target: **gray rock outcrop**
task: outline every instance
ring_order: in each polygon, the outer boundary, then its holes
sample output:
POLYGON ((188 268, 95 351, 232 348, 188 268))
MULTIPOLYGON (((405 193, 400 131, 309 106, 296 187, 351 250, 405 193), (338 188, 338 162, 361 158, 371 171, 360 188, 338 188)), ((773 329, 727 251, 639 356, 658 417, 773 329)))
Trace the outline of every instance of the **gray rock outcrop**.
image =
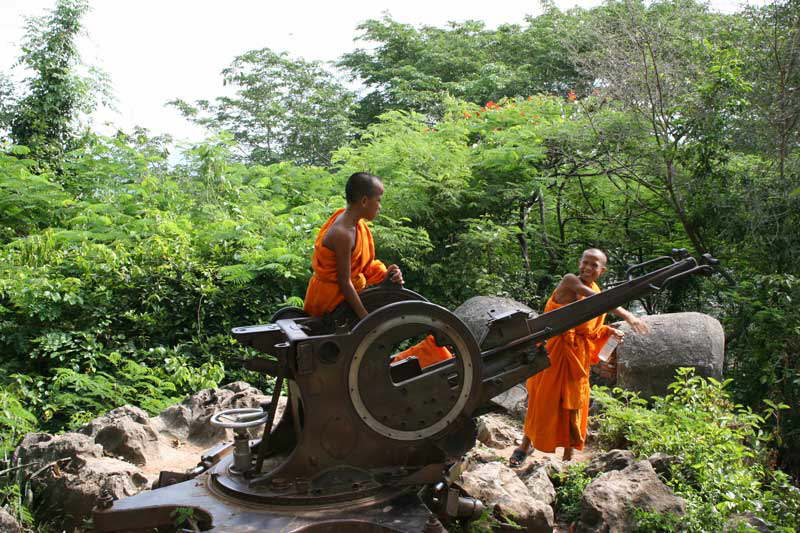
POLYGON ((617 533, 628 533, 634 531, 635 526, 631 510, 636 508, 651 512, 685 514, 685 502, 660 480, 649 462, 645 460, 634 463, 622 470, 613 470, 602 474, 591 482, 583 492, 581 517, 575 528, 576 533, 612 532, 617 533))
POLYGON ((96 443, 101 445, 105 454, 115 456, 123 460, 136 465, 144 465, 153 460, 160 458, 159 438, 146 412, 136 407, 127 405, 115 409, 93 420, 88 424, 79 429, 78 432, 92 437, 96 443))
MULTIPOLYGON (((29 484, 39 501, 39 518, 45 520, 56 518, 60 527, 67 529, 77 526, 88 517, 101 490, 106 488, 115 499, 131 496, 151 486, 161 468, 179 471, 195 465, 202 449, 230 439, 225 429, 212 427, 208 421, 214 413, 227 408, 257 407, 269 398, 245 382, 236 382, 217 389, 202 390, 178 405, 167 408, 158 417, 148 417, 143 410, 130 406, 123 406, 95 419, 75 433, 55 436, 43 433, 28 434, 14 452, 13 464, 18 467, 17 480, 20 485, 29 484)), ((283 397, 277 410, 279 417, 286 404, 283 397)))
POLYGON ((511 517, 526 524, 529 532, 552 532, 554 525, 554 514, 552 508, 546 503, 531 496, 528 488, 513 470, 498 462, 481 463, 475 462, 461 474, 460 485, 470 496, 480 499, 487 508, 493 509, 495 513, 511 517))
POLYGON ((17 520, 1 507, 0 508, 0 531, 7 533, 22 533, 23 530, 17 520))
MULTIPOLYGON (((217 442, 231 438, 230 432, 222 428, 212 426, 209 421, 214 414, 222 410, 236 408, 258 408, 262 402, 269 401, 269 397, 264 395, 257 389, 244 382, 235 382, 216 389, 204 389, 189 397, 181 403, 167 408, 151 421, 158 432, 168 434, 183 441, 187 441, 200 446, 209 446, 217 442)), ((276 420, 280 419, 286 400, 282 396, 276 416, 276 420)), ((253 432, 253 438, 260 436, 253 432)))
POLYGON ((27 435, 15 451, 13 461, 14 465, 20 467, 17 475, 19 484, 28 483, 41 500, 40 511, 45 519, 58 517, 61 527, 68 529, 79 525, 90 513, 101 490, 105 488, 116 498, 134 495, 149 486, 148 480, 139 468, 127 462, 104 456, 102 446, 94 442, 93 437, 78 433, 68 433, 56 436, 40 433, 27 435))
POLYGON ((477 440, 490 448, 501 449, 514 445, 515 441, 521 437, 521 431, 506 420, 503 415, 492 413, 484 415, 477 418, 477 440))
POLYGON ((520 476, 532 497, 543 502, 548 505, 552 505, 555 501, 556 495, 555 488, 548 473, 548 468, 543 463, 539 463, 534 468, 526 470, 526 476, 520 476))
POLYGON ((632 464, 635 460, 635 456, 631 451, 622 449, 616 449, 594 456, 586 467, 586 474, 590 477, 594 477, 601 473, 616 470, 623 470, 632 464))
POLYGON ((558 476, 565 473, 568 467, 563 461, 552 456, 546 456, 536 457, 534 456, 529 459, 527 466, 518 473, 521 479, 525 479, 538 469, 543 468, 551 481, 556 482, 558 476))
POLYGON ((527 410, 527 401, 528 397, 527 390, 524 383, 520 383, 491 399, 490 403, 513 418, 521 421, 525 418, 527 410))
POLYGON ((625 322, 619 326, 626 332, 625 342, 617 347, 617 386, 642 393, 645 397, 668 394, 667 386, 674 381, 675 371, 681 367, 695 367, 697 375, 721 379, 724 354, 724 333, 721 324, 714 318, 701 313, 690 312, 641 317, 651 327, 651 333, 647 335, 635 334, 625 322))
POLYGON ((651 464, 656 472, 663 478, 669 480, 672 474, 672 466, 678 464, 682 464, 683 460, 681 457, 660 452, 656 452, 646 459, 651 463, 651 464))

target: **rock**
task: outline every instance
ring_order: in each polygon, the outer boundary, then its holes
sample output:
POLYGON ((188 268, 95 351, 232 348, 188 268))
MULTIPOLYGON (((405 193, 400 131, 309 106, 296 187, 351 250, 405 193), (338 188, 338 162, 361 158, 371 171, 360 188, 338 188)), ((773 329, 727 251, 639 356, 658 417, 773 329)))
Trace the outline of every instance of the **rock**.
POLYGON ((615 449, 593 457, 586 468, 585 472, 590 477, 594 477, 601 473, 616 470, 623 470, 632 464, 635 460, 634 454, 628 450, 615 449))
POLYGON ((104 415, 93 420, 88 424, 79 429, 78 432, 92 437, 95 443, 100 444, 103 448, 105 453, 118 457, 133 464, 142 465, 158 460, 161 456, 159 449, 158 434, 152 425, 148 416, 142 409, 127 405, 113 410, 104 415))
POLYGON ((565 473, 568 465, 561 460, 549 455, 547 456, 533 457, 529 460, 528 465, 523 470, 518 472, 519 477, 524 480, 536 470, 543 468, 548 477, 554 485, 558 485, 558 475, 565 473))
POLYGON ((774 530, 765 521, 751 513, 742 513, 740 514, 735 514, 730 516, 725 526, 724 533, 738 533, 742 531, 755 531, 761 533, 770 533, 774 530))
POLYGON ((664 395, 668 392, 667 386, 674 381, 676 369, 680 367, 695 367, 697 375, 721 379, 724 354, 724 331, 719 321, 705 314, 690 312, 647 316, 642 318, 651 327, 651 333, 647 335, 635 334, 626 323, 622 323, 619 327, 626 332, 625 342, 617 347, 617 386, 630 390, 640 392, 643 396, 664 395))
MULTIPOLYGON (((157 418, 152 420, 153 425, 159 432, 199 446, 209 446, 220 441, 232 439, 232 434, 222 428, 212 426, 209 421, 214 414, 224 409, 237 408, 258 408, 262 402, 270 401, 270 397, 264 395, 257 389, 244 382, 235 382, 217 389, 204 389, 186 399, 180 404, 171 406, 162 411, 157 418)), ((286 397, 281 397, 275 420, 279 420, 286 403, 286 397)), ((251 432, 253 438, 260 437, 257 432, 260 427, 251 432)))
POLYGON ((450 474, 453 479, 459 478, 463 472, 474 468, 478 465, 503 461, 503 459, 492 450, 479 443, 468 452, 457 462, 450 468, 450 474))
POLYGON ((556 496, 555 488, 549 477, 546 465, 540 463, 537 468, 531 469, 528 474, 522 480, 528 489, 530 495, 535 499, 539 500, 548 505, 552 505, 554 503, 556 496))
POLYGON ((0 531, 7 533, 21 533, 23 532, 22 528, 15 518, 10 515, 7 511, 0 506, 0 531))
POLYGON ((506 413, 513 418, 521 421, 525 418, 527 410, 527 403, 528 395, 524 384, 519 384, 496 396, 490 400, 491 404, 506 413))
POLYGON ((532 497, 525 485, 510 468, 498 462, 490 463, 475 463, 469 470, 462 472, 460 479, 460 485, 470 496, 480 499, 487 508, 493 508, 496 513, 514 518, 517 521, 525 521, 529 531, 551 533, 554 526, 554 516, 552 508, 545 503, 532 497))
POLYGON ((587 533, 601 531, 629 533, 635 529, 631 509, 638 508, 651 512, 685 514, 685 503, 683 499, 674 495, 671 489, 661 482, 650 463, 644 460, 634 463, 622 470, 614 470, 602 474, 590 483, 583 492, 581 516, 574 533, 587 533))
POLYGON ((496 449, 502 449, 514 445, 517 439, 521 438, 521 431, 509 423, 502 415, 494 414, 488 414, 478 417, 478 427, 477 440, 487 446, 496 449))
POLYGON ((484 296, 476 296, 469 299, 455 309, 454 314, 464 322, 471 331, 479 345, 480 345, 488 330, 488 323, 498 314, 505 313, 510 311, 519 310, 536 315, 532 309, 523 304, 507 298, 484 296))
POLYGON ((55 436, 40 433, 26 436, 14 453, 13 464, 22 467, 18 472, 18 481, 27 480, 40 501, 41 521, 57 518, 60 528, 70 529, 79 525, 88 517, 102 488, 107 488, 116 499, 136 494, 148 486, 148 480, 137 467, 114 458, 103 457, 102 447, 90 436, 78 433, 71 433, 55 436))
POLYGON ((671 466, 675 464, 679 464, 683 463, 683 459, 681 457, 658 452, 647 458, 647 459, 651 464, 656 472, 665 479, 670 479, 671 475, 671 466))

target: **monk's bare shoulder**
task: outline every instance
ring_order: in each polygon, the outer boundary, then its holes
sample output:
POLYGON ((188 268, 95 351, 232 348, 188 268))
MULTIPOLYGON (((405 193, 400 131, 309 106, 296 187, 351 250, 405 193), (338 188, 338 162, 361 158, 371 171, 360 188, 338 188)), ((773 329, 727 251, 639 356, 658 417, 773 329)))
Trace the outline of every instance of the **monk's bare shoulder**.
POLYGON ((335 221, 327 231, 322 241, 323 246, 337 253, 340 251, 350 254, 355 242, 355 232, 343 225, 335 221))
POLYGON ((577 292, 576 288, 582 283, 576 274, 568 273, 560 281, 554 293, 554 298, 557 303, 562 304, 571 303, 577 300, 577 292))

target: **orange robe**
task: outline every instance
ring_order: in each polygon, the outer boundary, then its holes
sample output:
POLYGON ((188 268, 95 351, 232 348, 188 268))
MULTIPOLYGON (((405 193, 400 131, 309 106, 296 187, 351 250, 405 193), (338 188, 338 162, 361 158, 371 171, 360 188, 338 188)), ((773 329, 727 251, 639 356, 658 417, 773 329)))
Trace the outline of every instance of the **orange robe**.
MULTIPOLYGON (((337 277, 335 252, 322 244, 325 234, 336 219, 345 209, 340 209, 333 214, 321 228, 315 242, 312 260, 312 267, 314 272, 309 282, 304 302, 304 309, 310 316, 321 316, 334 310, 338 305, 344 301, 344 296, 339 287, 337 277)), ((382 282, 386 276, 387 268, 381 261, 375 259, 374 243, 370 229, 365 220, 359 220, 356 232, 355 244, 351 254, 351 280, 356 291, 360 292, 368 286, 382 282)))
POLYGON ((391 362, 395 363, 410 357, 418 357, 421 369, 433 364, 454 357, 447 347, 441 347, 437 345, 433 336, 429 334, 423 341, 392 357, 391 362))
MULTIPOLYGON (((336 219, 345 209, 340 209, 333 214, 321 228, 315 242, 312 260, 313 275, 309 281, 304 302, 304 309, 310 316, 321 316, 332 311, 344 301, 344 296, 339 287, 337 277, 335 252, 322 244, 326 232, 336 219)), ((368 286, 382 282, 385 278, 388 269, 383 263, 375 258, 374 243, 371 232, 365 221, 360 219, 357 226, 355 244, 351 254, 351 280, 356 291, 360 292, 368 286)), ((425 340, 393 357, 392 363, 413 356, 418 358, 422 368, 434 363, 453 357, 448 348, 437 346, 431 334, 425 340)))
MULTIPOLYGON (((579 450, 583 448, 587 428, 589 399, 589 367, 599 361, 597 354, 611 334, 609 327, 604 325, 605 313, 547 341, 546 346, 550 362, 550 366, 527 380, 528 408, 523 431, 536 449, 549 453, 554 452, 556 447, 571 447, 579 450), (569 410, 579 410, 581 437, 581 442, 571 442, 569 426, 569 410)), ((551 295, 545 307, 546 313, 562 306, 551 295)), ((592 289, 599 292, 597 284, 593 282, 592 289)))

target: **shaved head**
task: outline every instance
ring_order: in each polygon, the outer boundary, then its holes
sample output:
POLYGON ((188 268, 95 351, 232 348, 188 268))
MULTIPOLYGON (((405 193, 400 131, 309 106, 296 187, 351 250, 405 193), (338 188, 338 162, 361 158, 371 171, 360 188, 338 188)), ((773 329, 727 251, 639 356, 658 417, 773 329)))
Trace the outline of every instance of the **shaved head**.
POLYGON ((381 185, 381 181, 378 177, 365 172, 358 172, 351 175, 348 180, 345 189, 346 199, 348 203, 352 203, 360 201, 362 197, 372 198, 376 195, 381 185))
POLYGON ((582 256, 590 255, 599 258, 602 262, 602 266, 606 266, 607 262, 607 257, 605 253, 601 250, 597 248, 590 248, 585 250, 582 254, 582 256))

